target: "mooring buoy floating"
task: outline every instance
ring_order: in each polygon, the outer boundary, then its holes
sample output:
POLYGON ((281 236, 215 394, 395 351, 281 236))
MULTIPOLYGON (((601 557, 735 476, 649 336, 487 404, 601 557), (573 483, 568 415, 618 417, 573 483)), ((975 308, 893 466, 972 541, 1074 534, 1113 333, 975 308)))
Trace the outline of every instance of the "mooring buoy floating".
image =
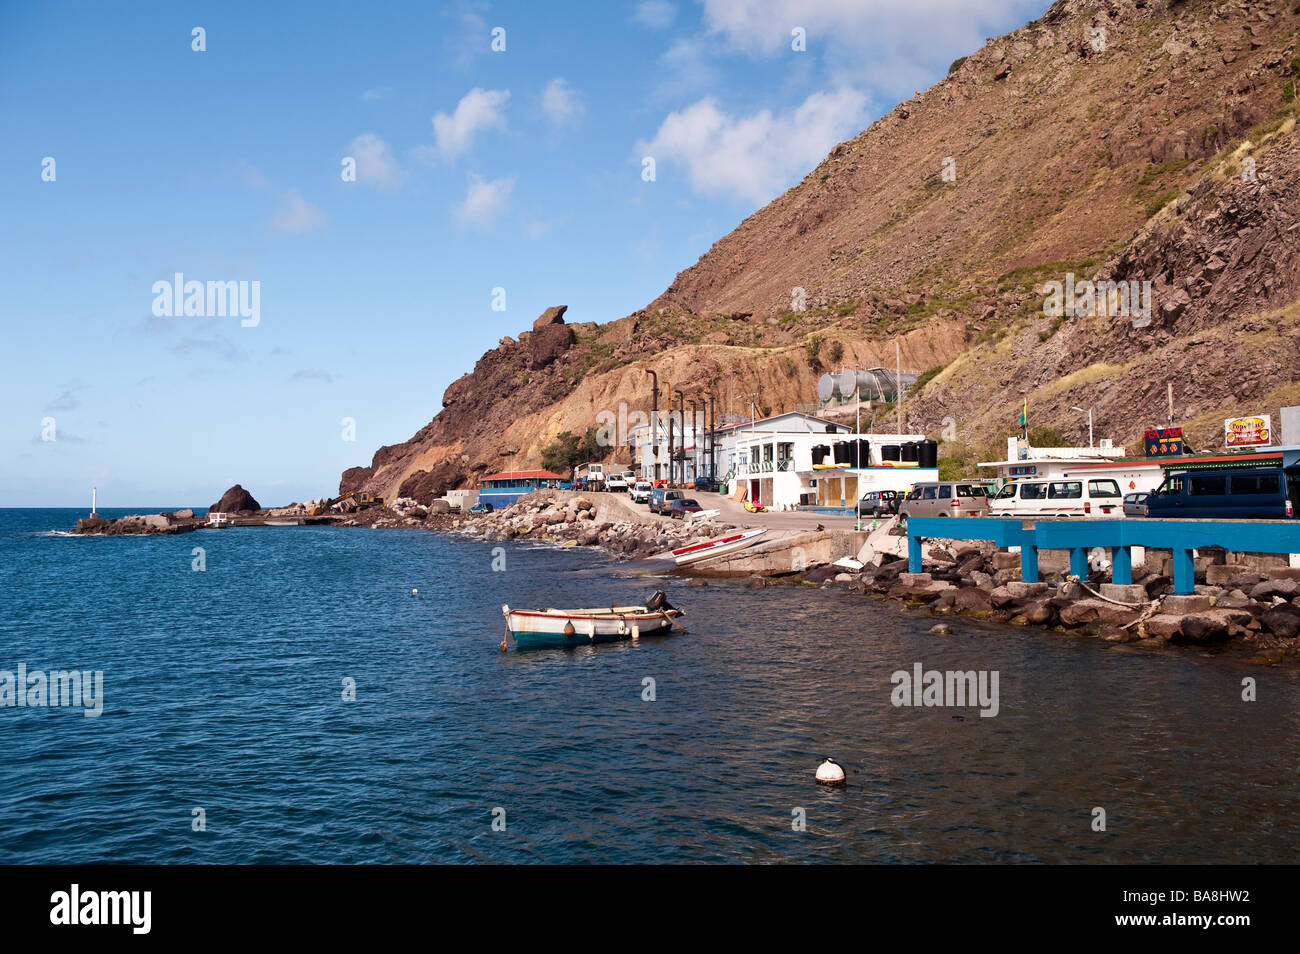
POLYGON ((412 595, 418 595, 419 591, 418 592, 418 588, 413 588, 411 592, 412 595))
POLYGON ((843 767, 830 758, 826 758, 818 767, 816 774, 816 781, 821 784, 830 785, 843 785, 847 777, 843 767))

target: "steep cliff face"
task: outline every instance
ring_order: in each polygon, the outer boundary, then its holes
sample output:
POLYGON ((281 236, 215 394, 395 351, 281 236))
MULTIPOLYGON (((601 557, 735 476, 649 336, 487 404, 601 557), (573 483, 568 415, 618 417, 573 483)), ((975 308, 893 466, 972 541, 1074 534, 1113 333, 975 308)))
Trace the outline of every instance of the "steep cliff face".
POLYGON ((1165 422, 1168 385, 1172 384, 1176 417, 1198 446, 1221 446, 1222 419, 1248 411, 1275 412, 1300 400, 1300 166, 1300 142, 1291 119, 1222 160, 1161 213, 1097 273, 1098 280, 1151 281, 1150 324, 1139 315, 1097 314, 1051 318, 1032 312, 998 340, 971 349, 934 379, 911 411, 927 427, 951 417, 959 439, 984 445, 1012 419, 1021 394, 1030 401, 1032 421, 1061 424, 1080 436, 1084 422, 1072 406, 1092 408, 1097 433, 1133 442, 1144 428, 1165 422), (1243 158, 1254 158, 1254 178, 1241 178, 1243 158))
POLYGON ((722 238, 645 310, 607 324, 566 325, 554 308, 516 340, 508 338, 447 390, 442 411, 408 443, 379 449, 370 466, 345 472, 344 489, 363 486, 391 496, 408 480, 430 492, 504 466, 536 466, 543 446, 560 430, 584 432, 600 411, 649 407, 648 366, 686 392, 708 389, 725 405, 785 408, 812 402, 822 367, 893 363, 893 341, 901 341, 903 366, 917 371, 947 366, 910 405, 908 424, 977 448, 997 443, 1026 397, 1034 422, 1080 431, 1074 406, 1093 407, 1098 432, 1129 442, 1163 413, 1165 382, 1175 382, 1178 416, 1206 438, 1220 410, 1268 409, 1291 394, 1297 270, 1295 88, 1300 82, 1300 7, 1291 0, 1060 0, 1038 20, 973 52, 944 79, 838 147, 806 178, 722 238), (1152 322, 1138 329, 1129 317, 1050 317, 1042 308, 1047 285, 1068 280, 1132 280, 1151 290, 1152 322))

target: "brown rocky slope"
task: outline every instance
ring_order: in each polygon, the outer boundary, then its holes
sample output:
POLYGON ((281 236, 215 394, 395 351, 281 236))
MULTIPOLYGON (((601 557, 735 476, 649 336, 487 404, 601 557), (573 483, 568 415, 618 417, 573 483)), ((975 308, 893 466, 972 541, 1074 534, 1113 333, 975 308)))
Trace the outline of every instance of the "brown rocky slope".
POLYGON ((814 401, 816 375, 835 366, 891 365, 897 337, 905 369, 945 368, 908 407, 908 424, 983 452, 1008 433, 1024 397, 1032 420, 1080 434, 1079 406, 1095 408, 1096 432, 1128 443, 1163 415, 1165 382, 1175 383, 1177 414, 1196 440, 1210 442, 1224 412, 1266 411, 1296 400, 1297 194, 1300 184, 1294 119, 1300 4, 1278 0, 1060 0, 1038 20, 957 61, 949 76, 833 150, 818 168, 719 241, 645 310, 606 324, 563 325, 563 309, 552 309, 517 340, 506 338, 447 390, 439 414, 407 443, 380 448, 370 466, 344 472, 341 491, 364 487, 392 497, 403 487, 431 495, 493 469, 539 465, 541 449, 560 431, 586 432, 601 411, 649 407, 649 367, 687 393, 712 390, 724 410, 779 410, 814 401), (1153 322, 1139 329, 1127 318, 1048 318, 1041 309, 1046 281, 1064 281, 1066 274, 1152 282, 1153 322), (808 307, 795 310, 795 289, 803 289, 808 307))

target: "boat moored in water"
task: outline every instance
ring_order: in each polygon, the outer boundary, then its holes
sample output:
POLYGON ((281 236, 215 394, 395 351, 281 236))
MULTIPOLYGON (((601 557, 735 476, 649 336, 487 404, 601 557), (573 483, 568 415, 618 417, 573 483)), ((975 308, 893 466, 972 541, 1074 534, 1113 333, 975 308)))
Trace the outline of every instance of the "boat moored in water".
POLYGON ((658 591, 643 605, 615 606, 604 608, 513 610, 507 604, 502 607, 508 633, 520 648, 567 646, 629 639, 636 640, 643 636, 664 634, 675 626, 685 632, 675 621, 684 613, 669 604, 662 591, 658 591))

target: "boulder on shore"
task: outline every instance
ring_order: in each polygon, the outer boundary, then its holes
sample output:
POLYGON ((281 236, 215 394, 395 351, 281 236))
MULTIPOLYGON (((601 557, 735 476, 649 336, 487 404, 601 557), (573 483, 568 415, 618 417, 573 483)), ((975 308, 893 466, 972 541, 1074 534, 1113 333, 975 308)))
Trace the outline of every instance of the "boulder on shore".
POLYGON ((227 513, 245 511, 258 511, 262 509, 261 505, 241 485, 236 484, 224 493, 218 503, 209 508, 209 512, 227 513))

